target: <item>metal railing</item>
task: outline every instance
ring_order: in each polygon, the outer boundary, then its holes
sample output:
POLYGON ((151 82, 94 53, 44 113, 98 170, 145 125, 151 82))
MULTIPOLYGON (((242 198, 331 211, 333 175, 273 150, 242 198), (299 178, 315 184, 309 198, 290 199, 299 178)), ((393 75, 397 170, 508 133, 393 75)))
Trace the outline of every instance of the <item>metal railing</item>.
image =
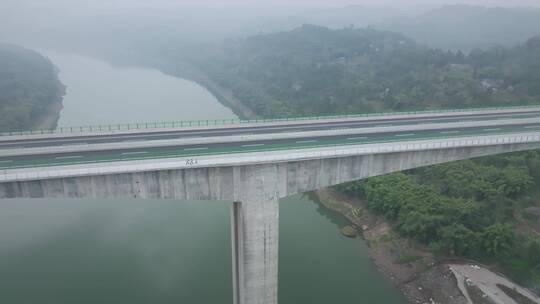
POLYGON ((357 114, 351 114, 324 116, 300 117, 271 118, 267 119, 249 119, 245 120, 239 119, 226 119, 204 120, 152 122, 118 124, 63 127, 52 129, 20 130, 16 131, 0 132, 0 136, 32 135, 47 134, 63 134, 78 133, 123 131, 138 130, 161 129, 169 129, 190 127, 215 126, 242 124, 247 124, 268 123, 294 121, 321 120, 355 118, 373 117, 377 117, 393 115, 409 115, 447 113, 451 113, 475 111, 504 110, 523 109, 540 107, 540 105, 524 105, 522 106, 500 107, 484 107, 453 109, 427 110, 396 112, 384 112, 357 114))

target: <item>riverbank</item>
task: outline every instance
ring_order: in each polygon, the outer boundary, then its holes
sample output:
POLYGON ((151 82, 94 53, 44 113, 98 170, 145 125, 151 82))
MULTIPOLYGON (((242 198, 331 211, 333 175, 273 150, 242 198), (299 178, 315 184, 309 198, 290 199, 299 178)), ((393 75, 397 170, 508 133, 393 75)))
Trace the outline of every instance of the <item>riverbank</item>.
POLYGON ((407 300, 413 303, 468 304, 509 303, 513 304, 528 303, 540 303, 537 296, 500 275, 486 268, 468 264, 465 260, 449 263, 437 260, 426 247, 396 234, 388 222, 382 217, 375 215, 368 211, 364 203, 356 198, 352 198, 328 188, 314 192, 314 197, 322 206, 338 212, 347 218, 353 226, 358 228, 369 246, 369 254, 379 271, 399 289, 407 300), (518 297, 524 297, 531 302, 519 302, 518 297), (516 291, 519 295, 508 295, 508 290, 516 291), (501 282, 505 282, 503 287, 497 287, 501 282), (483 272, 479 276, 476 272, 483 272))
POLYGON ((232 112, 241 119, 254 119, 258 117, 256 113, 243 104, 241 100, 237 98, 231 90, 219 85, 212 79, 198 68, 188 63, 178 63, 173 67, 165 63, 156 63, 148 65, 157 69, 164 73, 172 76, 186 79, 194 82, 205 88, 207 90, 223 105, 234 111, 232 112))
POLYGON ((229 108, 241 119, 252 119, 257 118, 257 115, 250 109, 243 104, 239 99, 234 96, 233 92, 221 86, 201 72, 193 69, 191 72, 191 77, 187 78, 197 83, 207 89, 211 94, 215 96, 220 103, 229 108))

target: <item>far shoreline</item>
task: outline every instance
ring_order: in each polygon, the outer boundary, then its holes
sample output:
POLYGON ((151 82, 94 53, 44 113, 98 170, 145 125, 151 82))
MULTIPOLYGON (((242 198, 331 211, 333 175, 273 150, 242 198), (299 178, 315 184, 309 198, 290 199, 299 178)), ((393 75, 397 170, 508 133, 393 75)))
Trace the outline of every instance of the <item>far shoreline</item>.
POLYGON ((243 104, 241 100, 236 97, 233 92, 215 82, 213 79, 198 68, 186 62, 181 62, 176 68, 172 69, 164 65, 163 66, 159 64, 155 65, 149 64, 148 67, 156 69, 167 75, 192 81, 199 85, 205 89, 216 98, 216 100, 224 106, 228 108, 240 119, 254 119, 259 118, 257 114, 247 106, 243 104))
MULTIPOLYGON (((58 122, 60 118, 60 114, 64 106, 63 104, 64 98, 66 91, 67 86, 61 82, 59 77, 60 69, 51 61, 54 66, 56 73, 57 92, 54 100, 49 104, 45 113, 38 120, 32 127, 33 129, 42 130, 53 130, 57 128, 58 122)), ((39 53, 43 56, 45 55, 39 53)))

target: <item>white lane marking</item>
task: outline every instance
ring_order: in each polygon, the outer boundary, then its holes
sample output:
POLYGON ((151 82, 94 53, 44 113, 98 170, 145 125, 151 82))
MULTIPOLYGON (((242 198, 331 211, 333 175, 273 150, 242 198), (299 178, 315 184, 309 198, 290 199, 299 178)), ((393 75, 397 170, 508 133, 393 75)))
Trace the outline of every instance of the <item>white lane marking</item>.
POLYGON ((83 156, 79 155, 75 155, 77 156, 67 156, 55 157, 55 159, 72 159, 79 158, 83 158, 83 156))
POLYGON ((82 145, 86 145, 89 143, 83 142, 79 143, 66 143, 61 145, 64 146, 73 146, 82 145))
POLYGON ((0 163, 10 163, 14 161, 12 160, 4 160, 0 161, 0 163))
POLYGON ((190 151, 201 150, 205 150, 209 148, 207 147, 201 147, 199 148, 187 148, 183 150, 186 151, 190 151))
POLYGON ((306 143, 310 143, 317 142, 317 140, 306 140, 302 141, 297 141, 295 142, 299 144, 306 143))
POLYGON ((358 140, 367 139, 367 137, 350 137, 352 138, 347 138, 347 140, 358 140))
POLYGON ((204 138, 200 136, 183 136, 181 137, 176 138, 179 139, 191 139, 200 138, 204 138))
POLYGON ((122 140, 122 142, 133 142, 146 141, 146 139, 142 138, 138 139, 130 139, 122 140))
POLYGON ((334 128, 330 129, 332 130, 341 130, 350 129, 350 127, 336 127, 334 128))
POLYGON ((532 129, 536 128, 540 128, 540 126, 525 126, 525 128, 532 129))
POLYGON ((439 133, 443 134, 453 134, 461 132, 459 131, 443 131, 439 133))
POLYGON ((242 147, 253 147, 264 146, 264 144, 260 143, 262 144, 254 144, 242 145, 242 147))
POLYGON ((380 124, 378 125, 373 126, 375 127, 385 127, 394 126, 391 124, 380 124))
POLYGON ((132 155, 145 154, 149 152, 146 151, 136 151, 132 152, 126 152, 120 154, 122 155, 132 155))
POLYGON ((483 131, 498 131, 502 129, 500 128, 493 128, 489 129, 483 129, 483 131))
POLYGON ((408 134, 397 134, 394 136, 399 137, 412 136, 416 135, 412 133, 408 134))

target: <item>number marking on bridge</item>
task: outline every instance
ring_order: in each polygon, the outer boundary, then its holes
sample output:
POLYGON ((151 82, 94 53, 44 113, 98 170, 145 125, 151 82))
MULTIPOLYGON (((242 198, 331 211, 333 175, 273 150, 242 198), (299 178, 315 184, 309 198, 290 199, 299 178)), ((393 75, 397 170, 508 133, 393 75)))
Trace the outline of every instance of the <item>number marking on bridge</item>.
POLYGON ((196 165, 198 164, 198 160, 197 159, 189 158, 191 159, 187 159, 185 164, 188 165, 196 165))

